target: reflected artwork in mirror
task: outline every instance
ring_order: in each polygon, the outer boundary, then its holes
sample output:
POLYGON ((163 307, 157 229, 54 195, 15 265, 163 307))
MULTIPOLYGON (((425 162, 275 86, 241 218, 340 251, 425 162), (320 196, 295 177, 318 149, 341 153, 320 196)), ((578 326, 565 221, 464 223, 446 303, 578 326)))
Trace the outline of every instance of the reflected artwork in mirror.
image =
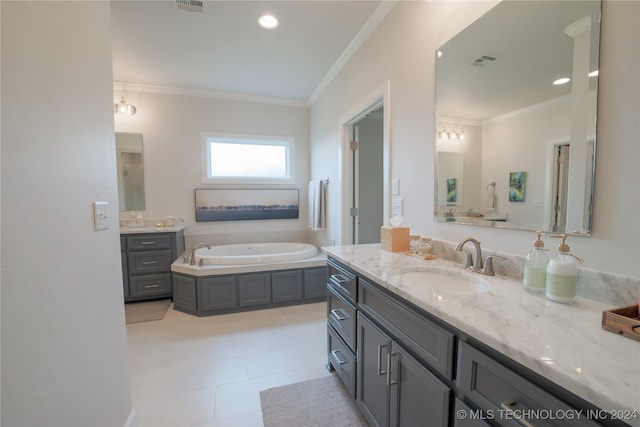
POLYGON ((143 150, 143 143, 142 134, 134 133, 116 133, 116 151, 118 175, 118 184, 119 206, 119 211, 140 211, 145 210, 144 171, 143 150))
POLYGON ((539 230, 587 235, 591 234, 599 58, 601 1, 592 0, 572 1, 503 1, 442 46, 436 52, 435 217, 437 221, 526 230, 539 230), (526 171, 526 198, 523 191, 514 196, 513 171, 526 171), (448 196, 453 184, 457 199, 448 196))

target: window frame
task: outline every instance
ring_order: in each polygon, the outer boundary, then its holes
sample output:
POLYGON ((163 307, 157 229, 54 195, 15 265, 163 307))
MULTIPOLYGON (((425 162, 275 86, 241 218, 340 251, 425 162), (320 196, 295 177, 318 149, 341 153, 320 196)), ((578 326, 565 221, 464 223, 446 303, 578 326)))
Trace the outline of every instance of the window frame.
POLYGON ((202 180, 203 184, 252 184, 256 185, 265 184, 273 185, 282 184, 291 184, 295 183, 295 170, 294 166, 295 150, 295 141, 293 137, 268 135, 238 134, 211 132, 202 132, 202 180), (211 142, 216 141, 226 143, 248 144, 276 146, 282 146, 286 147, 286 171, 288 176, 284 178, 245 176, 212 176, 210 160, 211 158, 211 142))

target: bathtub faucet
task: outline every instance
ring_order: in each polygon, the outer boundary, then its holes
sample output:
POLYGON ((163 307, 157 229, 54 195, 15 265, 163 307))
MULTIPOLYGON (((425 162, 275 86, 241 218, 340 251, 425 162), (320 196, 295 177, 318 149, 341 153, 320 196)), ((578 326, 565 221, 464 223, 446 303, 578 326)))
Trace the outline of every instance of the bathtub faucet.
MULTIPOLYGON (((211 247, 206 243, 197 243, 191 250, 190 266, 191 265, 196 265, 195 256, 195 251, 200 248, 202 247, 206 247, 207 249, 211 249, 211 247)), ((202 260, 200 265, 204 264, 202 260)))

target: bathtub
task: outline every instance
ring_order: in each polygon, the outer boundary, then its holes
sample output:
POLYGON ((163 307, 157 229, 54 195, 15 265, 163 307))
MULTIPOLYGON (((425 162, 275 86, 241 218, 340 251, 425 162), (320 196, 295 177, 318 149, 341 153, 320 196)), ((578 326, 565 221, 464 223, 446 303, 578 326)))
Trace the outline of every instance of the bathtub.
POLYGON ((261 243, 235 244, 216 246, 209 248, 201 248, 196 250, 196 261, 199 262, 202 258, 205 265, 234 265, 267 264, 303 260, 317 255, 318 251, 316 247, 310 244, 300 243, 277 242, 275 243, 261 243))
POLYGON ((279 270, 285 269, 315 267, 324 265, 326 261, 326 255, 320 253, 314 245, 304 243, 282 242, 271 242, 269 243, 254 243, 222 245, 202 248, 195 250, 196 265, 190 265, 188 259, 190 254, 186 253, 187 257, 179 257, 172 265, 172 271, 195 276, 204 276, 235 273, 279 270), (204 266, 197 265, 202 259, 204 266))
POLYGON ((173 301, 175 310, 199 316, 206 316, 325 301, 327 292, 327 279, 326 256, 313 245, 298 243, 253 243, 226 245, 197 249, 195 253, 196 265, 190 265, 189 256, 190 249, 173 263, 171 267, 173 279, 173 301), (201 259, 204 265, 198 265, 201 259))

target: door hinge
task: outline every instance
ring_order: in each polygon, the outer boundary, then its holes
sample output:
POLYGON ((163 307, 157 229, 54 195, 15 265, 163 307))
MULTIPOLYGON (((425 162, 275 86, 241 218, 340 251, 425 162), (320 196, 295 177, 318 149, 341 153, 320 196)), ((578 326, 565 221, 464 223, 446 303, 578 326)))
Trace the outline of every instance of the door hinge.
POLYGON ((355 151, 358 150, 358 142, 356 141, 350 141, 349 146, 351 151, 355 151))
POLYGON ((354 217, 357 216, 358 216, 359 212, 358 213, 358 208, 352 207, 354 208, 350 208, 350 216, 354 217))

